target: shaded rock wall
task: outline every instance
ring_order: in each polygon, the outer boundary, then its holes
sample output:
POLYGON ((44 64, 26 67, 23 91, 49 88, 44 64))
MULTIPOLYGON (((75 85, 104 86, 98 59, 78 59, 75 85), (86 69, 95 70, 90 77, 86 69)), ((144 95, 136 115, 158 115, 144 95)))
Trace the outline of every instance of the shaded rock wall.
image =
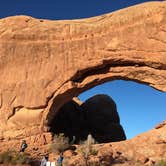
POLYGON ((90 98, 86 101, 80 105, 76 103, 78 102, 73 101, 73 100, 67 103, 60 109, 50 125, 50 131, 54 134, 64 133, 71 141, 74 135, 76 138, 76 142, 78 143, 83 140, 87 139, 88 134, 90 134, 94 137, 96 141, 100 143, 108 142, 112 142, 119 141, 127 139, 126 138, 124 131, 121 125, 120 124, 120 119, 117 110, 116 105, 112 98, 106 95, 105 95, 99 94, 101 95, 96 95, 90 98))
POLYGON ((116 105, 112 98, 106 95, 96 95, 90 98, 81 105, 81 107, 86 113, 87 122, 88 126, 90 132, 97 142, 111 142, 125 140, 126 138, 124 131, 121 125, 120 124, 120 119, 117 110, 116 105))
MULTIPOLYGON (((86 139, 89 132, 86 118, 85 111, 82 109, 78 103, 72 100, 62 106, 52 121, 51 125, 50 126, 50 133, 51 131, 53 135, 56 134, 63 133, 68 137, 69 137, 71 141, 74 135, 76 137, 76 141, 77 143, 82 140, 86 139)), ((54 109, 56 109, 55 107, 54 109)))
POLYGON ((75 96, 92 87, 107 81, 118 79, 131 80, 151 86, 162 91, 166 91, 166 2, 151 2, 135 6, 115 12, 97 17, 87 19, 63 21, 57 21, 41 20, 26 16, 18 16, 6 18, 0 20, 0 123, 0 135, 5 138, 15 138, 16 136, 20 138, 47 131, 47 125, 50 124, 56 113, 61 108, 63 104, 69 101, 75 96), (14 119, 19 119, 23 109, 28 110, 24 112, 26 120, 16 124, 14 119), (56 110, 50 109, 54 103, 56 110), (28 119, 33 119, 33 129, 31 123, 28 119))

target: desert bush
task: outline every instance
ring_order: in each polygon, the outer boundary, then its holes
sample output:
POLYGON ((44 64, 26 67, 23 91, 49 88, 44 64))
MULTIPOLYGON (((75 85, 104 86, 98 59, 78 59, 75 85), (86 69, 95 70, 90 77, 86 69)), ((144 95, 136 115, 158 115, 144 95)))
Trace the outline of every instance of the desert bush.
POLYGON ((160 161, 156 164, 154 165, 157 166, 166 166, 166 160, 162 160, 160 161))
POLYGON ((95 139, 91 136, 93 135, 89 134, 86 141, 82 142, 83 143, 79 146, 78 151, 82 154, 84 159, 85 159, 86 163, 86 165, 89 165, 88 161, 88 157, 91 155, 97 155, 98 151, 94 149, 92 145, 95 144, 95 139))
POLYGON ((90 149, 90 154, 94 156, 96 156, 98 154, 98 150, 97 150, 93 148, 90 149))
POLYGON ((11 152, 9 151, 4 152, 0 153, 0 163, 3 164, 10 163, 12 158, 11 152))
POLYGON ((97 153, 95 149, 94 150, 92 146, 95 142, 95 141, 93 137, 91 137, 93 136, 89 134, 86 141, 82 142, 79 148, 79 150, 86 159, 89 155, 92 155, 96 153, 97 153))
POLYGON ((53 152, 62 152, 66 150, 70 147, 69 140, 69 138, 64 136, 64 134, 62 133, 58 134, 60 135, 55 135, 52 142, 50 146, 50 151, 53 152))
POLYGON ((30 157, 29 159, 28 154, 24 153, 14 153, 12 157, 12 161, 10 161, 14 164, 29 164, 30 162, 30 157))
POLYGON ((28 164, 30 161, 30 159, 26 153, 21 153, 14 151, 8 151, 0 153, 0 164, 28 164))

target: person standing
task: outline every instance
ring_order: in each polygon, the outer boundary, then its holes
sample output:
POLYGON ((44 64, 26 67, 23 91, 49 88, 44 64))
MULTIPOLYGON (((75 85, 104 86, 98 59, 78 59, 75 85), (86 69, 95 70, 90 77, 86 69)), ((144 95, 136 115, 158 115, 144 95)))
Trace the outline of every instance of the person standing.
POLYGON ((23 140, 20 148, 20 152, 24 152, 25 150, 28 146, 25 140, 23 140))
POLYGON ((63 159, 64 157, 63 158, 63 153, 61 152, 57 161, 58 165, 58 166, 62 166, 63 159))
POLYGON ((46 166, 48 159, 48 157, 46 156, 44 156, 41 161, 41 165, 39 166, 46 166))

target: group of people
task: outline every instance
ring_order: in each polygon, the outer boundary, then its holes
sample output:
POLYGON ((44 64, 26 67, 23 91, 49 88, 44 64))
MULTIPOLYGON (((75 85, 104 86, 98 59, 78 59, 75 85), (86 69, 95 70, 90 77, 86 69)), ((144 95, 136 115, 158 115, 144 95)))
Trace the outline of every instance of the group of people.
MULTIPOLYGON (((46 154, 41 161, 41 165, 39 166, 47 166, 48 160, 48 156, 46 154)), ((60 154, 57 161, 58 166, 62 166, 63 159, 64 157, 63 158, 63 153, 60 153, 60 154)))
MULTIPOLYGON (((48 161, 48 155, 46 155, 42 158, 40 166, 47 166, 48 164, 47 165, 48 161)), ((19 153, 20 152, 24 152, 25 150, 28 146, 25 140, 23 140, 21 145, 19 153)), ((58 166, 62 166, 63 159, 64 157, 63 158, 63 153, 61 152, 58 158, 57 162, 58 166)))

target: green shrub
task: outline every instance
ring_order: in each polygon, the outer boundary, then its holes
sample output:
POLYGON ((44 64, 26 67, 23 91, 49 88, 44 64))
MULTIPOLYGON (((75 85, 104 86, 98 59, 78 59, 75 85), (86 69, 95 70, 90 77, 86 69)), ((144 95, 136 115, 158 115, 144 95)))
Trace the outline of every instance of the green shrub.
POLYGON ((79 148, 79 150, 82 154, 84 157, 84 158, 88 158, 88 156, 92 154, 92 155, 96 153, 95 149, 92 149, 92 146, 95 142, 94 137, 93 139, 92 135, 89 134, 86 141, 82 142, 82 143, 79 148))
POLYGON ((95 144, 95 141, 91 134, 89 134, 86 141, 85 141, 79 146, 78 150, 82 155, 86 162, 86 166, 89 166, 88 159, 89 156, 92 155, 97 155, 98 151, 94 149, 92 145, 95 144))
POLYGON ((30 163, 30 160, 27 154, 25 153, 14 153, 13 157, 12 158, 12 163, 15 164, 26 164, 30 163))
POLYGON ((166 166, 166 160, 162 160, 160 161, 156 164, 154 165, 157 166, 166 166))
POLYGON ((4 152, 0 153, 0 163, 2 164, 6 164, 11 162, 12 156, 11 151, 6 151, 8 152, 4 152))
POLYGON ((27 154, 25 153, 21 153, 14 151, 8 151, 0 153, 0 164, 27 164, 31 161, 30 160, 27 154))
POLYGON ((93 148, 91 148, 90 153, 92 155, 96 156, 98 154, 98 150, 97 150, 93 148))
POLYGON ((62 133, 58 134, 60 135, 55 135, 51 144, 50 149, 51 152, 62 152, 66 150, 70 147, 69 140, 69 138, 64 136, 64 134, 62 133))

